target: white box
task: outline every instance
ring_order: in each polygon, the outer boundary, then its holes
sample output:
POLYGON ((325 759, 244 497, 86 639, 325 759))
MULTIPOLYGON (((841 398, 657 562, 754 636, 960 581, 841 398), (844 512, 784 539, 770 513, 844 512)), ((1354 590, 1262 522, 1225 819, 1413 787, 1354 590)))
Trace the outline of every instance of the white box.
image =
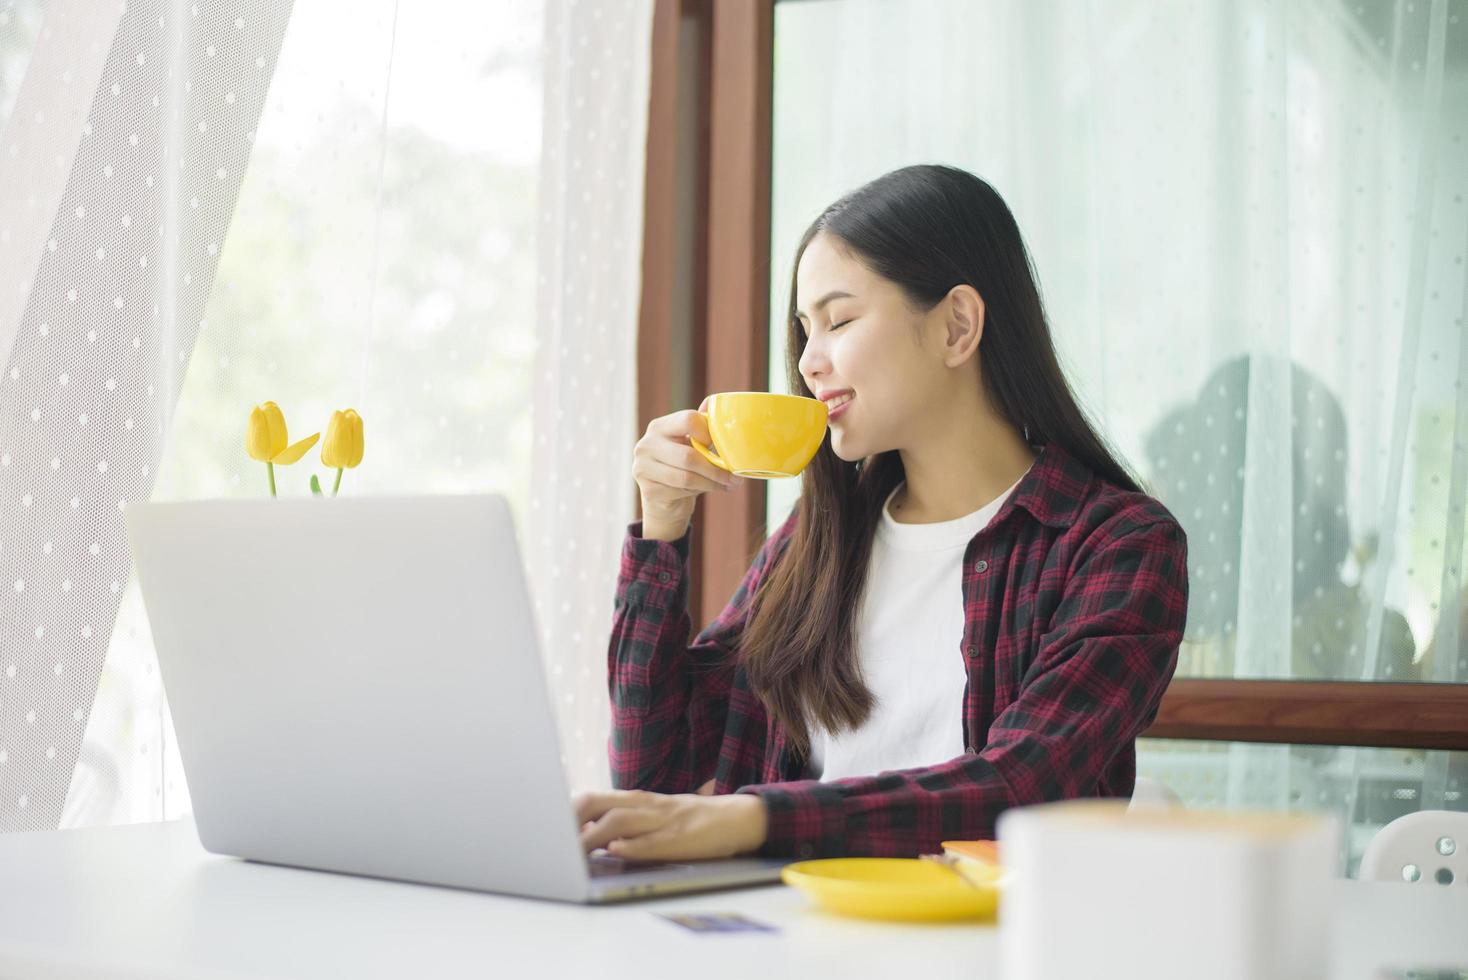
POLYGON ((1009 877, 1000 908, 1000 958, 1003 980, 1071 980, 1088 977, 1134 980, 1301 980, 1325 977, 1329 968, 1329 911, 1339 829, 1329 815, 1230 814, 1180 810, 1135 810, 1128 814, 1126 802, 1093 800, 1045 804, 1006 811, 998 821, 999 855, 1009 877))

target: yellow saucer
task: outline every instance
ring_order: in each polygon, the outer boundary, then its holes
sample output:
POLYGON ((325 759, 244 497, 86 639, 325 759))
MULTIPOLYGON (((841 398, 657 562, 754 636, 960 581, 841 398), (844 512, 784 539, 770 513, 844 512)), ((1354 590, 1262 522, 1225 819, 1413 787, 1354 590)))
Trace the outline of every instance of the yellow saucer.
POLYGON ((889 858, 841 858, 799 862, 786 866, 782 872, 783 882, 799 889, 825 909, 841 914, 867 918, 907 921, 950 921, 993 917, 998 908, 1000 869, 993 868, 994 884, 980 888, 964 881, 955 870, 931 861, 889 858))

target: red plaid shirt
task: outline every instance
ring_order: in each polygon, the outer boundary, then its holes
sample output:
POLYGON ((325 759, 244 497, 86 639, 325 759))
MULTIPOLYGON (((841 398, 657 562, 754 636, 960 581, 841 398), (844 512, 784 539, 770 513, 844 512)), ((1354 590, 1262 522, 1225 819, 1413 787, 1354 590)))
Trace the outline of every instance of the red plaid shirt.
POLYGON ((751 689, 737 654, 751 596, 790 538, 794 515, 767 540, 727 607, 689 644, 687 536, 675 543, 644 540, 636 523, 624 543, 609 656, 612 726, 610 757, 614 786, 665 792, 690 792, 712 777, 716 793, 755 792, 769 807, 768 837, 761 854, 806 857, 858 855, 906 856, 939 851, 942 840, 993 838, 997 818, 1006 808, 1064 798, 1129 796, 1135 783, 1135 738, 1150 725, 1174 670, 1187 608, 1186 538, 1179 524, 1156 499, 1106 483, 1060 447, 1048 446, 987 527, 977 533, 966 548, 963 574, 964 636, 959 650, 968 671, 960 718, 967 754, 925 767, 822 782, 805 778, 804 764, 751 689))

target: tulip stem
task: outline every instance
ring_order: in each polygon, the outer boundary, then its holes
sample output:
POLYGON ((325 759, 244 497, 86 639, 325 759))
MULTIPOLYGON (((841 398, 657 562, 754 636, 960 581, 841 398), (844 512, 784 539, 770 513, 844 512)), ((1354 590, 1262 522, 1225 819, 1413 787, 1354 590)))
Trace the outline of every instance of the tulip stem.
POLYGON ((273 497, 277 497, 276 485, 274 473, 273 462, 267 461, 267 470, 271 495, 273 497))
POLYGON ((338 468, 335 482, 333 488, 332 495, 336 496, 338 492, 342 478, 344 468, 338 468))

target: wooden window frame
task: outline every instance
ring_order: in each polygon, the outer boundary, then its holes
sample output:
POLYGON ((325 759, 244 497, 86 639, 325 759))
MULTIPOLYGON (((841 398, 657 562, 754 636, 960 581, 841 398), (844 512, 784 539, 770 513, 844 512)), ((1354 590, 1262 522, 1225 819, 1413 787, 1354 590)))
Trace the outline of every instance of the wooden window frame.
MULTIPOLYGON (((773 81, 774 0, 655 0, 645 191, 644 260, 638 351, 638 432, 654 417, 692 406, 707 391, 767 389, 773 81)), ((1468 750, 1468 684, 1441 684, 1175 678, 1145 736, 1178 739, 1468 750)), ((735 590, 765 535, 766 494, 761 481, 748 481, 737 491, 702 498, 692 528, 690 609, 695 628, 715 616, 735 590)))

